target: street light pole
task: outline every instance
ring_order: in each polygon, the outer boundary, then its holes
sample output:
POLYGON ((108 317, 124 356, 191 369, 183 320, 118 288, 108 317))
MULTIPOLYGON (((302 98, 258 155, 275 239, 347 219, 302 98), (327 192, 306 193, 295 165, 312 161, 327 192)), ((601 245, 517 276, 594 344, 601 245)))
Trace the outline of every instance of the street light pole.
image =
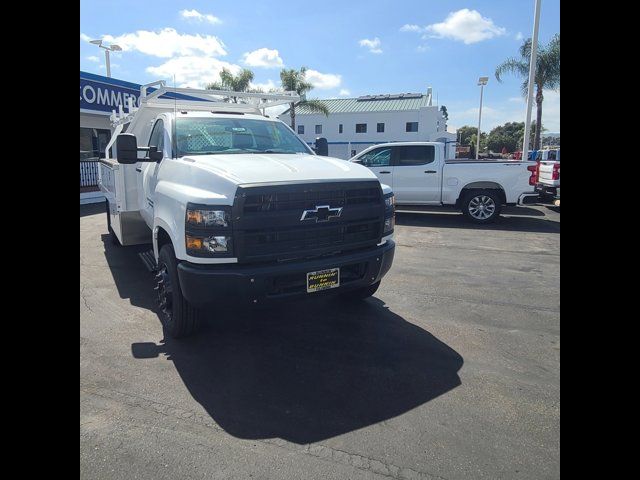
POLYGON ((107 77, 111 77, 110 62, 110 50, 107 48, 105 48, 106 67, 106 71, 107 77))
MULTIPOLYGON (((533 91, 537 60, 537 51, 539 24, 540 10, 541 0, 536 0, 534 15, 534 22, 531 52, 531 56, 529 72, 527 96, 527 108, 526 113, 524 138, 522 152, 522 160, 526 161, 528 157, 530 131, 531 115, 533 99, 533 91)), ((537 128, 540 129, 541 125, 537 125, 537 128)))
POLYGON ((110 62, 110 51, 120 51, 123 49, 118 45, 112 44, 110 47, 104 46, 102 40, 92 40, 89 42, 105 50, 106 69, 107 77, 111 77, 110 62))
POLYGON ((483 87, 488 83, 488 77, 480 77, 478 81, 478 85, 481 86, 480 97, 479 117, 478 124, 477 137, 476 156, 476 160, 480 159, 479 158, 480 140, 481 116, 482 111, 483 93, 483 87))

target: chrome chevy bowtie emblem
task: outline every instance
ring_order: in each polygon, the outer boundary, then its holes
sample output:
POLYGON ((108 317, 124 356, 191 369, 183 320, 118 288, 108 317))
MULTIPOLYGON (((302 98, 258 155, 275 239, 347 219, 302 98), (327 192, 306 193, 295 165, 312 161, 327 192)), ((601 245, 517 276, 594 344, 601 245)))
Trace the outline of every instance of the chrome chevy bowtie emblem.
POLYGON ((303 211, 300 221, 313 220, 317 223, 320 222, 324 222, 328 221, 332 218, 340 217, 342 211, 342 207, 331 208, 329 205, 325 205, 321 206, 317 206, 313 209, 303 211))

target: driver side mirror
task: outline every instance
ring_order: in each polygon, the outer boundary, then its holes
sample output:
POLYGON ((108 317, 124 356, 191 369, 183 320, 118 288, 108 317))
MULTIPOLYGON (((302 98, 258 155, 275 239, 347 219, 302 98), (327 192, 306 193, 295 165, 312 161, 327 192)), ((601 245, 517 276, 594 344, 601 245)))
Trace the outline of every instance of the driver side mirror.
POLYGON ((122 164, 134 164, 138 162, 158 162, 162 160, 163 156, 163 152, 158 150, 156 146, 144 147, 137 147, 137 140, 134 134, 128 133, 121 133, 116 138, 117 161, 122 164), (148 151, 148 158, 137 158, 138 151, 148 151))
POLYGON ((116 139, 117 161, 122 164, 134 164, 138 162, 137 153, 137 140, 134 134, 127 133, 120 133, 116 139))

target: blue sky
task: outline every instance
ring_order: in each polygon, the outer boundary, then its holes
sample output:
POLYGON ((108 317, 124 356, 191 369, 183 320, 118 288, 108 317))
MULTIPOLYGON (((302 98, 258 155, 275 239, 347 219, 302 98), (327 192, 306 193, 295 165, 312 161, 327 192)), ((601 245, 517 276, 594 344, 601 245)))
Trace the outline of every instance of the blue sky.
MULTIPOLYGON (((265 87, 278 86, 281 67, 298 68, 303 65, 309 69, 308 78, 316 87, 308 97, 327 98, 386 93, 423 92, 431 85, 439 103, 448 107, 450 131, 465 124, 476 125, 479 99, 478 76, 487 75, 491 78, 484 92, 482 131, 508 121, 524 121, 525 103, 520 94, 521 79, 510 76, 499 84, 493 75, 496 65, 510 56, 515 56, 523 38, 531 37, 534 0, 437 1, 329 0, 312 3, 265 1, 165 1, 81 0, 80 21, 80 70, 105 75, 104 51, 87 42, 100 37, 123 46, 123 52, 112 54, 112 77, 145 84, 163 77, 180 85, 197 86, 217 78, 218 71, 225 66, 233 70, 245 67, 255 71, 255 84, 265 87)), ((539 42, 545 43, 559 30, 559 0, 542 0, 539 42)), ((543 107, 543 126, 550 132, 560 132, 559 92, 546 92, 543 107)))

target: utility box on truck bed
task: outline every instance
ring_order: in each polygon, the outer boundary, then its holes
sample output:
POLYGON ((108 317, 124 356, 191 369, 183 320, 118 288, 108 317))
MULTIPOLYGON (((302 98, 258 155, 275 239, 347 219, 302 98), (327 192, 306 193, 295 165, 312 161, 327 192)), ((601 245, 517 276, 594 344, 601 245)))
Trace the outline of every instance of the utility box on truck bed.
POLYGON ((100 189, 107 199, 107 213, 110 232, 118 241, 121 245, 125 246, 150 243, 151 231, 140 214, 138 206, 136 183, 136 165, 121 164, 112 159, 100 159, 99 166, 100 189))

